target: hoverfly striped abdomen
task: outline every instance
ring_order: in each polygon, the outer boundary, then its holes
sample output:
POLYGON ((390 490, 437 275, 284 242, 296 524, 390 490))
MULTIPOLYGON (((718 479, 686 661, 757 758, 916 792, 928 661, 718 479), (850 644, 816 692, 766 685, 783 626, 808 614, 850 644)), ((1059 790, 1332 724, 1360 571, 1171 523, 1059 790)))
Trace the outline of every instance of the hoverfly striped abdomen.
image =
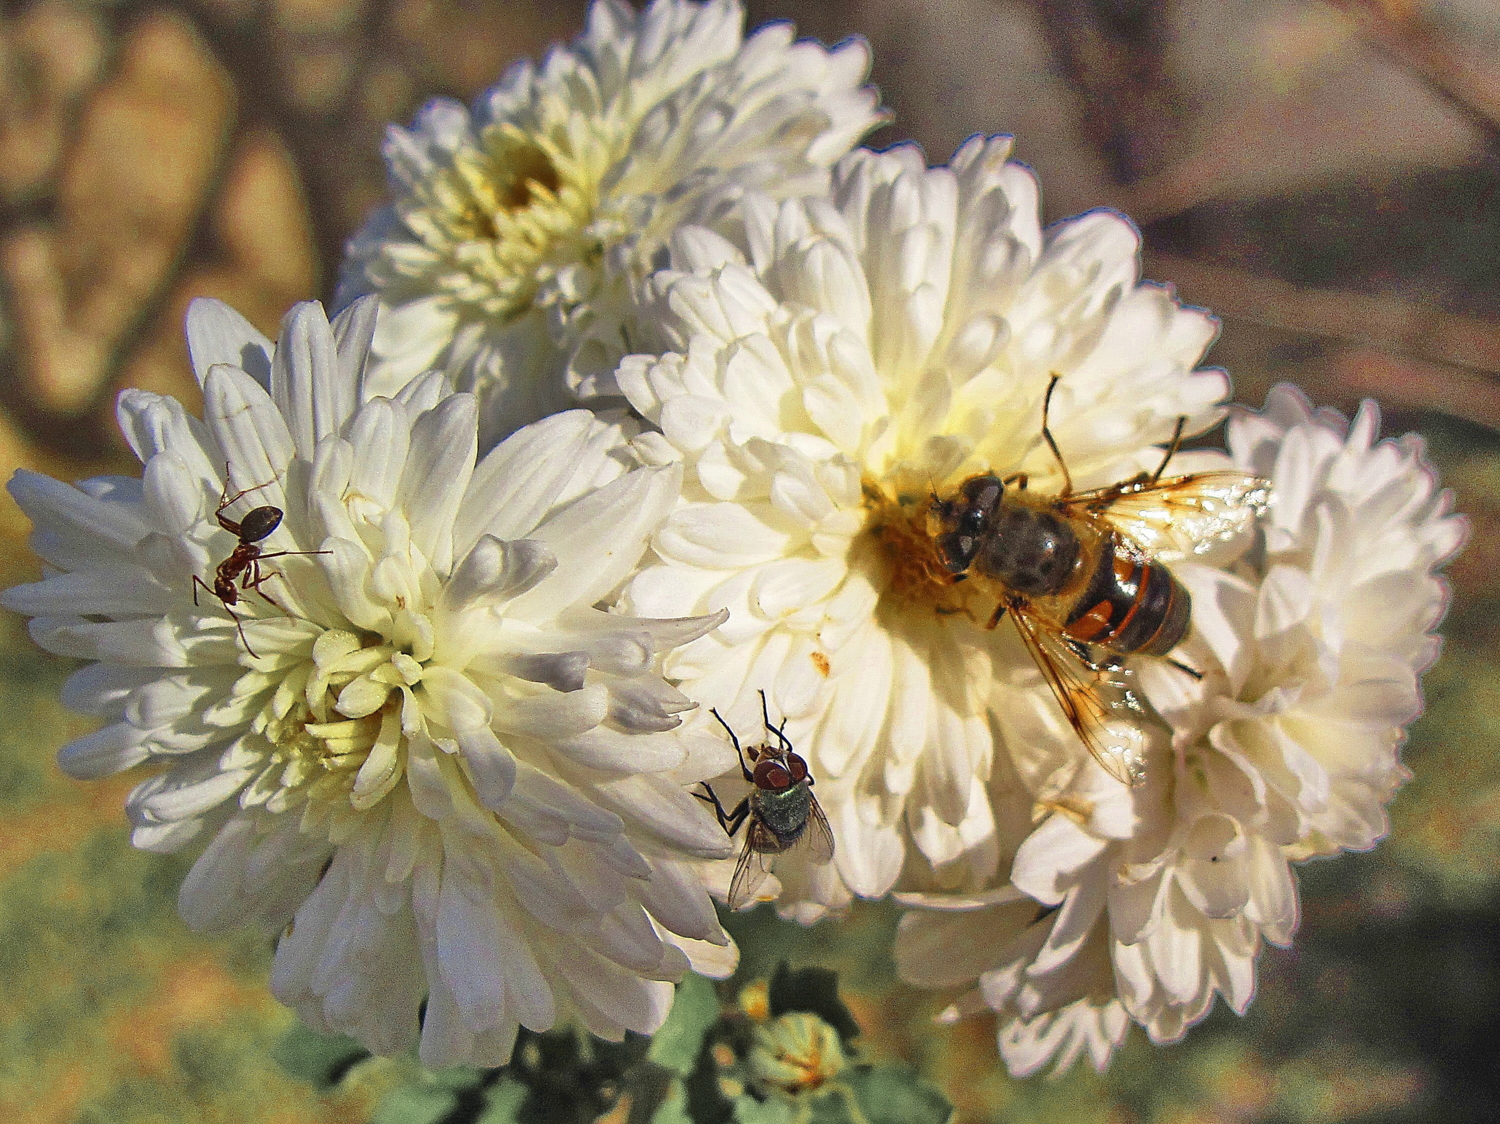
POLYGON ((1064 634, 1074 640, 1101 646, 1123 654, 1166 655, 1183 639, 1189 628, 1191 616, 1191 596, 1162 563, 1120 550, 1119 538, 1111 534, 1104 539, 1088 585, 1076 601, 1063 626, 1064 634))

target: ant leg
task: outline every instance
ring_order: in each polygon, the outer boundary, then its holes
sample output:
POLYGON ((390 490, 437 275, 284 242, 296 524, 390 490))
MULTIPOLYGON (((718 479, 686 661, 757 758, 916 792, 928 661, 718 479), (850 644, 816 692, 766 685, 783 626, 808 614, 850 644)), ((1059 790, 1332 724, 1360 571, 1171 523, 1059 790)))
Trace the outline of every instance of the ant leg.
POLYGON ((217 592, 195 573, 193 576, 193 598, 195 606, 199 605, 197 590, 200 585, 206 592, 218 598, 217 592))
POLYGON ((743 777, 746 782, 753 783, 754 775, 745 762, 742 748, 734 732, 714 708, 710 708, 710 712, 719 723, 727 732, 740 760, 743 777))
POLYGON ((313 555, 320 555, 331 554, 334 552, 327 550, 306 551, 300 550, 287 550, 260 554, 257 559, 262 561, 268 559, 286 556, 313 555))
POLYGON ((226 461, 225 481, 215 513, 215 518, 221 527, 237 537, 242 535, 242 523, 227 518, 222 513, 232 504, 249 493, 269 486, 274 480, 237 491, 231 495, 228 490, 231 486, 230 464, 226 461))
POLYGON ((258 658, 258 654, 253 649, 249 642, 244 630, 242 619, 226 605, 225 610, 235 621, 240 638, 245 647, 247 652, 254 658, 258 658))
POLYGON ((284 607, 260 589, 261 584, 272 578, 282 576, 280 571, 269 570, 263 573, 260 568, 260 559, 251 560, 250 565, 242 579, 240 588, 245 591, 255 593, 272 606, 285 613, 284 607))
POLYGON ((749 813, 749 796, 745 797, 732 811, 726 812, 712 787, 706 782, 700 782, 702 787, 708 794, 693 792, 694 796, 713 806, 718 822, 731 838, 749 813))
POLYGON ((1049 423, 1050 402, 1055 388, 1062 376, 1053 372, 1044 398, 1042 416, 1042 435, 1052 452, 1063 475, 1064 485, 1061 496, 1065 497, 1072 494, 1071 477, 1054 438, 1050 432, 1049 423))
POLYGON ((1186 420, 1186 416, 1178 416, 1173 436, 1169 444, 1162 461, 1155 472, 1149 479, 1149 484, 1153 485, 1158 482, 1170 461, 1179 449, 1186 420))

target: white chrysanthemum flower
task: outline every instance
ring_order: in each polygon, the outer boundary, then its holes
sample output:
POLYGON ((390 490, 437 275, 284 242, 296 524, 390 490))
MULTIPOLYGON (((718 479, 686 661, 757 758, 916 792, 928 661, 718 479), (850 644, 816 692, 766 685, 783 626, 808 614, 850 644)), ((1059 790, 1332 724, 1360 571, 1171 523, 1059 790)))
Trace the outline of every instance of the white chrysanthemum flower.
POLYGON ((166 766, 129 796, 136 845, 166 852, 205 838, 208 843, 181 889, 180 910, 194 928, 250 924, 279 933, 272 989, 317 1029, 347 1032, 382 1054, 419 1046, 425 1064, 503 1064, 520 1025, 541 1030, 568 1016, 606 1038, 658 1027, 691 955, 722 961, 727 943, 693 861, 726 854, 725 835, 686 786, 722 770, 732 755, 721 741, 675 730, 690 701, 655 674, 655 654, 703 634, 718 618, 642 621, 592 607, 630 572, 678 492, 677 469, 631 468, 620 427, 575 410, 522 430, 475 465, 477 403, 432 372, 391 398, 370 396, 363 377, 376 302, 359 301, 331 325, 315 303, 291 311, 274 346, 225 305, 201 300, 189 312, 187 336, 206 404, 202 423, 168 397, 127 390, 118 403, 123 432, 145 467, 143 480, 101 477, 74 487, 21 471, 10 490, 37 526, 32 543, 51 569, 44 581, 5 592, 6 606, 33 615, 32 636, 49 651, 97 661, 71 677, 63 701, 109 723, 60 751, 70 774, 94 778, 146 762, 166 766), (258 546, 224 603, 208 590, 238 542, 258 546))
POLYGON ((903 919, 897 952, 904 977, 937 987, 979 981, 953 1014, 989 1007, 1000 1015, 1000 1050, 1014 1073, 1028 1073, 1051 1060, 1066 1068, 1085 1048, 1100 1068, 1125 1034, 1127 1012, 1159 1043, 1175 1040, 1208 1011, 1216 991, 1238 1012, 1250 1002, 1260 942, 1289 943, 1297 922, 1297 894, 1290 861, 1373 846, 1387 829, 1385 805, 1408 774, 1397 757, 1405 726, 1420 712, 1419 674, 1434 659, 1447 590, 1434 571, 1455 553, 1465 535, 1415 436, 1377 443, 1378 412, 1367 403, 1351 426, 1336 413, 1313 412, 1295 389, 1277 388, 1262 414, 1239 412, 1229 424, 1229 442, 1235 464, 1271 481, 1275 498, 1257 546, 1227 570, 1183 563, 1176 571, 1193 595, 1195 629, 1177 655, 1204 672, 1201 682, 1151 660, 1139 669, 1150 700, 1171 726, 1172 738, 1154 749, 1141 788, 1076 788, 1035 806, 1047 816, 1016 850, 1009 885, 971 895, 922 895, 908 900, 940 911, 910 913, 903 919))
POLYGON ((582 397, 616 393, 611 376, 618 358, 640 346, 631 289, 648 274, 672 230, 683 222, 722 222, 744 190, 759 189, 781 197, 825 191, 828 167, 882 119, 868 85, 869 50, 857 40, 830 50, 812 41, 794 42, 790 24, 770 24, 745 39, 743 11, 735 0, 655 0, 643 13, 618 0, 595 0, 583 36, 549 54, 541 66, 520 63, 469 109, 446 99, 429 103, 409 131, 392 127, 385 147, 394 197, 349 244, 339 301, 377 292, 384 307, 374 346, 373 384, 386 394, 433 366, 449 371, 460 388, 480 390, 486 401, 482 428, 499 436, 582 397))
POLYGON ((1221 372, 1192 369, 1215 333, 1212 319, 1138 279, 1138 233, 1121 215, 1103 211, 1041 229, 1033 174, 1009 159, 1010 138, 973 139, 946 168, 928 169, 917 149, 852 153, 835 170, 833 199, 780 203, 747 196, 742 250, 703 228, 685 228, 672 240, 673 268, 653 279, 667 354, 627 358, 617 377, 631 404, 662 431, 638 440, 644 456, 686 465, 683 501, 653 541, 657 555, 627 587, 626 604, 643 614, 732 611, 727 626, 670 656, 669 672, 692 695, 746 728, 759 719, 756 689, 765 688, 812 773, 838 842, 834 866, 805 869, 779 862, 787 906, 804 920, 859 895, 884 895, 902 872, 909 840, 950 885, 989 878, 998 859, 986 782, 999 751, 1016 756, 1018 769, 1074 767, 1085 757, 1012 628, 984 628, 995 602, 965 601, 938 559, 924 522, 929 496, 977 473, 1028 473, 1031 488, 1059 492, 1062 476, 1041 435, 1041 405, 1052 374, 1059 372, 1050 425, 1078 489, 1101 486, 1156 467, 1180 417, 1191 434, 1215 422, 1228 383, 1221 372), (1018 711, 1043 707, 1056 719, 1044 733, 1004 729, 1018 711))

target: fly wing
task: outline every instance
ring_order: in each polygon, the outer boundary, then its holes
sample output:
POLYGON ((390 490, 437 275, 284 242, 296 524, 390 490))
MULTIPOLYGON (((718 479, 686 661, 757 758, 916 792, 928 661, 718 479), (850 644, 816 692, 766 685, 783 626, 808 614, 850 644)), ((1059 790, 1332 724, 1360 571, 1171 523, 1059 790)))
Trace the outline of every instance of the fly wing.
POLYGON ((1126 668, 1102 664, 1092 665, 1065 643, 1054 629, 1023 606, 1010 605, 1010 614, 1020 635, 1069 722, 1092 756, 1116 779, 1129 786, 1144 781, 1142 734, 1137 722, 1144 714, 1126 668))
POLYGON ((812 797, 809 808, 809 818, 805 837, 808 856, 813 863, 821 865, 830 861, 834 853, 834 838, 826 816, 816 798, 812 797))
POLYGON ((726 901, 731 910, 738 910, 755 902, 757 892, 769 873, 770 859, 780 844, 766 826, 758 820, 752 819, 747 826, 745 843, 735 866, 726 901))
POLYGON ((1101 517, 1150 557, 1166 562, 1188 559, 1204 559, 1248 533, 1256 517, 1267 509, 1272 498, 1268 480, 1235 471, 1213 471, 1169 478, 1153 482, 1141 479, 1068 496, 1062 503, 1078 515, 1101 517))

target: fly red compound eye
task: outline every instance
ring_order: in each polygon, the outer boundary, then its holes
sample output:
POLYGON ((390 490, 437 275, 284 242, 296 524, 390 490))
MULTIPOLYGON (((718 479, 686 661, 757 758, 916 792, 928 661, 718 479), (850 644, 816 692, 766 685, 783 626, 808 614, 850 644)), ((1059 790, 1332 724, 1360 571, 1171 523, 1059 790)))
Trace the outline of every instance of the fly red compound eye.
POLYGON ((757 764, 753 774, 753 783, 760 789, 781 790, 789 787, 793 782, 792 774, 779 762, 768 760, 763 760, 757 764))
POLYGON ((807 778, 809 771, 806 762, 796 753, 788 752, 785 756, 785 765, 790 774, 793 783, 798 783, 807 778))

